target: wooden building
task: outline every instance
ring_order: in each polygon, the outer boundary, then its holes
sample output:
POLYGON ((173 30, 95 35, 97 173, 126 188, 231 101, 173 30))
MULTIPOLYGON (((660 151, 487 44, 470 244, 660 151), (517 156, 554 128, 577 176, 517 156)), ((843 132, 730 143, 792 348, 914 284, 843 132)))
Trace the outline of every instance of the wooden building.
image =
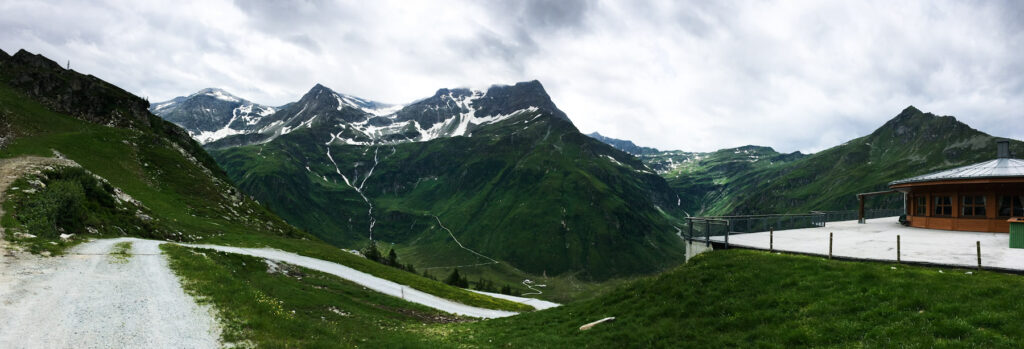
POLYGON ((989 161, 891 182, 889 188, 905 193, 907 205, 907 218, 911 226, 935 229, 986 232, 1009 232, 1008 218, 1024 216, 1024 160, 1010 158, 1008 141, 999 141, 997 145, 997 158, 989 161))

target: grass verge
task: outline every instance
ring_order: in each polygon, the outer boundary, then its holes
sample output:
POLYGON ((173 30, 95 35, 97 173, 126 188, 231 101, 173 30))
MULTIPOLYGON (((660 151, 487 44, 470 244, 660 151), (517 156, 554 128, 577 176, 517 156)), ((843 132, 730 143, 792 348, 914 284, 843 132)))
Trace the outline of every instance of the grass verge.
POLYGON ((193 249, 165 243, 161 248, 168 257, 172 270, 181 278, 184 289, 201 302, 212 304, 219 311, 225 343, 262 347, 453 347, 418 334, 434 323, 468 320, 373 291, 334 276, 286 264, 269 264, 258 258, 201 249, 193 249))
POLYGON ((132 242, 126 241, 125 242, 121 242, 114 245, 110 255, 112 258, 114 263, 121 263, 119 264, 127 263, 130 256, 130 252, 132 246, 132 242))
POLYGON ((1020 290, 1024 288, 1024 277, 999 273, 858 262, 830 261, 815 257, 770 254, 756 251, 728 250, 698 256, 686 265, 655 277, 643 278, 603 296, 553 309, 475 323, 444 325, 429 329, 425 334, 465 346, 558 347, 757 347, 778 348, 801 347, 961 347, 1014 348, 1024 346, 1024 322, 1017 321, 1024 308, 1020 290), (588 331, 579 331, 578 326, 612 315, 617 321, 600 325, 588 331))

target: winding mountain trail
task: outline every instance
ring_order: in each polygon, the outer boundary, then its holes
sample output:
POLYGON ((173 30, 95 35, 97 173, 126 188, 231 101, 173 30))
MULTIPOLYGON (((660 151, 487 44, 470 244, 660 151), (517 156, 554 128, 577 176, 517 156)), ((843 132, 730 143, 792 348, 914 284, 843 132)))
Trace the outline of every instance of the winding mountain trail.
POLYGON ((441 228, 444 229, 459 247, 481 258, 488 260, 487 262, 473 264, 450 266, 440 266, 420 268, 423 270, 442 269, 472 267, 499 264, 500 262, 492 258, 486 256, 466 247, 456 238, 451 230, 444 226, 438 216, 432 215, 438 223, 441 228))
POLYGON ((166 258, 159 249, 160 241, 120 238, 93 241, 77 246, 64 257, 43 257, 27 255, 7 259, 0 263, 0 320, 0 348, 170 348, 219 348, 220 329, 210 308, 199 305, 183 290, 177 277, 171 272, 166 258), (117 243, 132 243, 127 255, 111 255, 117 243))

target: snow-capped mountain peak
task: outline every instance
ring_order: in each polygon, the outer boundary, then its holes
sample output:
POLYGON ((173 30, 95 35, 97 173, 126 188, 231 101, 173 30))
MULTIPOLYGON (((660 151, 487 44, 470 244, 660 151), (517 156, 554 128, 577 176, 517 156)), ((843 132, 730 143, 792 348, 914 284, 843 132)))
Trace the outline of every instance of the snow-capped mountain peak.
POLYGON ((233 145, 267 142, 300 129, 318 127, 317 133, 330 132, 321 142, 361 145, 427 141, 443 137, 470 136, 480 127, 501 122, 528 113, 543 111, 552 116, 569 121, 564 113, 556 108, 538 81, 531 81, 508 85, 493 85, 485 91, 460 88, 441 88, 432 96, 407 104, 387 104, 336 92, 318 83, 297 101, 278 108, 259 106, 219 89, 204 89, 192 95, 157 104, 150 108, 152 112, 184 127, 199 141, 205 144, 238 134, 252 134, 244 139, 228 142, 233 145), (179 114, 186 114, 200 120, 217 119, 217 123, 208 127, 194 127, 179 114), (231 104, 232 109, 215 109, 222 114, 218 117, 207 115, 215 110, 210 105, 231 104))
POLYGON ((184 128, 194 138, 202 144, 218 140, 231 135, 246 133, 250 132, 264 118, 276 112, 276 108, 253 103, 221 89, 213 88, 206 88, 185 97, 177 97, 168 101, 151 104, 150 112, 176 124, 184 128))

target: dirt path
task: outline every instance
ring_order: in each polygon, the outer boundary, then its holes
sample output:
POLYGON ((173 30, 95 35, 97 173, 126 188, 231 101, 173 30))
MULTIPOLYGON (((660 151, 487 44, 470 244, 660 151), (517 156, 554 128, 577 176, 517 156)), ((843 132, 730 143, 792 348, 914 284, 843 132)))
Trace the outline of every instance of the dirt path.
POLYGON ((220 330, 209 308, 200 306, 181 288, 179 280, 170 270, 165 256, 160 253, 158 241, 123 238, 98 240, 77 246, 65 257, 46 258, 30 256, 10 261, 0 273, 0 327, 0 347, 9 348, 211 348, 219 347, 220 330), (131 242, 130 256, 118 258, 109 254, 118 242, 131 242))

